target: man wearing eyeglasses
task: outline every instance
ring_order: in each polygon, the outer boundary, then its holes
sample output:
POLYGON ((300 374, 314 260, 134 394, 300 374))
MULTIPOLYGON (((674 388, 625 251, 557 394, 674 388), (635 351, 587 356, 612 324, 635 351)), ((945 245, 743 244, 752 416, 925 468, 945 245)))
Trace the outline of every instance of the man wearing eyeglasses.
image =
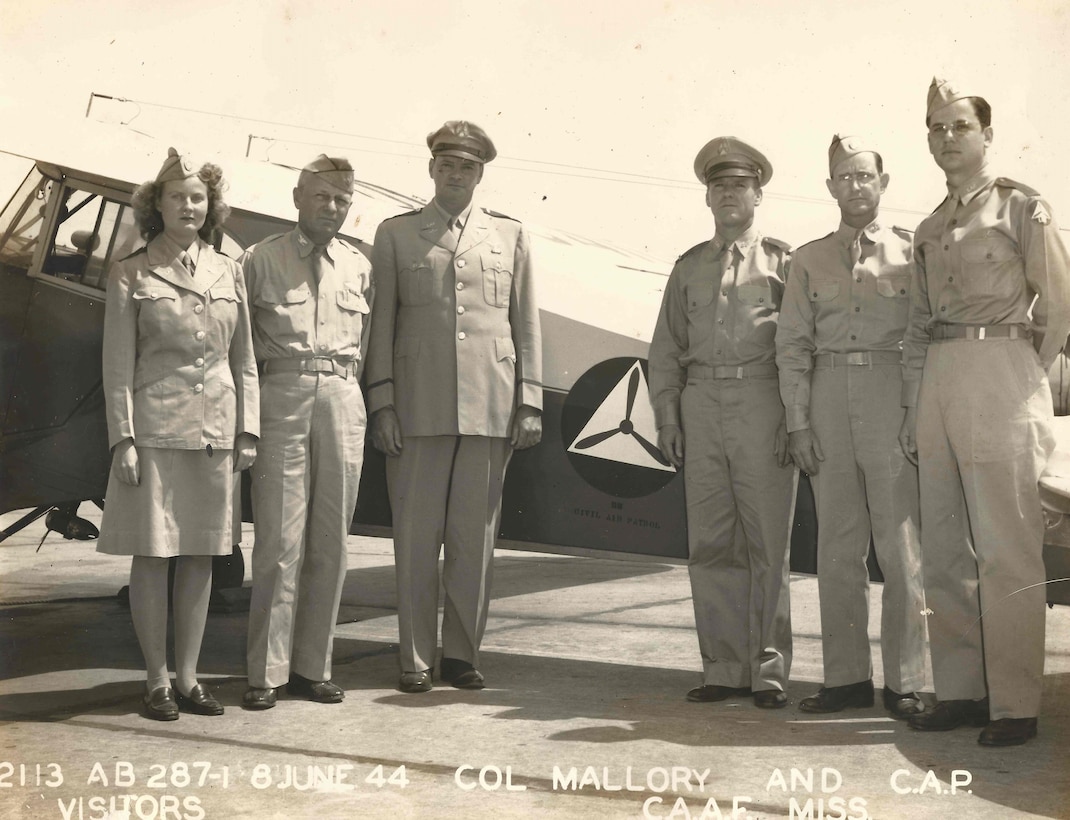
POLYGON ((818 525, 818 574, 824 682, 818 693, 799 702, 801 712, 828 713, 874 705, 871 655, 868 635, 869 587, 866 561, 872 539, 884 578, 881 636, 884 684, 882 703, 894 718, 905 719, 924 710, 915 692, 924 685, 924 601, 918 528, 918 472, 903 454, 896 439, 905 413, 900 405, 902 340, 907 326, 913 234, 879 219, 879 203, 889 181, 881 155, 861 137, 836 135, 828 150, 830 177, 825 184, 842 212, 838 230, 795 250, 776 335, 777 361, 792 458, 810 477, 815 496, 818 525))
POLYGON ((948 197, 917 229, 910 323, 904 345, 904 421, 899 440, 908 456, 919 459, 924 579, 937 706, 910 719, 911 728, 930 731, 950 730, 962 725, 984 726, 977 742, 987 746, 1019 745, 1036 736, 1044 665, 1045 570, 1042 558, 1043 520, 1037 483, 1054 443, 1051 431, 1052 401, 1046 374, 1070 332, 1070 261, 1047 203, 1031 188, 991 172, 985 158, 993 137, 990 104, 946 81, 934 78, 928 94, 927 118, 929 150, 947 178, 948 197))

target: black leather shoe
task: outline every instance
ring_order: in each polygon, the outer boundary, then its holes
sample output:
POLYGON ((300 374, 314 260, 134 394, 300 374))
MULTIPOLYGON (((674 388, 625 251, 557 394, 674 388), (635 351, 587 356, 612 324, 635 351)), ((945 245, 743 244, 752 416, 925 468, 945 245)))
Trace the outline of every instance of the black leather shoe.
POLYGON ((989 722, 988 703, 987 698, 979 701, 967 700, 954 700, 940 701, 932 708, 909 718, 909 724, 912 729, 923 731, 949 731, 964 725, 983 727, 989 722))
POLYGON ((287 687, 287 693, 292 696, 305 698, 314 702, 327 704, 338 703, 344 699, 345 693, 343 689, 335 684, 331 680, 315 681, 296 674, 291 674, 287 687))
POLYGON ((404 693, 419 693, 430 691, 433 687, 430 669, 417 672, 403 672, 398 686, 399 690, 404 693))
POLYGON ((1007 718, 994 720, 987 724, 978 737, 978 743, 983 746, 998 747, 1020 745, 1037 736, 1037 717, 1028 718, 1007 718))
POLYGON ((815 695, 803 699, 799 705, 800 711, 811 713, 832 713, 841 711, 846 708, 862 708, 874 706, 874 691, 872 680, 867 680, 845 685, 830 687, 821 687, 815 695))
POLYGON ((722 701, 730 698, 749 695, 751 690, 747 687, 732 687, 707 684, 689 690, 686 696, 687 701, 705 703, 722 701))
POLYGON ((766 709, 777 709, 785 707, 788 701, 786 693, 780 690, 772 689, 767 689, 753 692, 753 698, 755 706, 766 709))
POLYGON ((476 690, 485 688, 484 676, 468 662, 451 658, 443 658, 440 665, 440 678, 456 688, 476 690))
POLYGON ((148 718, 160 721, 171 721, 179 719, 179 711, 172 688, 168 686, 162 686, 154 689, 143 697, 143 703, 144 715, 148 718))
POLYGON ((78 505, 76 504, 71 507, 67 505, 58 506, 47 514, 45 521, 47 529, 59 533, 65 540, 93 540, 98 538, 99 530, 93 523, 75 514, 78 505))
POLYGON ((912 692, 900 694, 886 686, 883 689, 883 706, 895 719, 906 720, 923 712, 925 707, 916 693, 912 692))
POLYGON ((277 696, 275 688, 263 688, 249 687, 242 697, 242 708, 249 710, 264 710, 272 708, 277 704, 277 696))
POLYGON ((179 711, 183 711, 204 716, 216 716, 224 714, 224 708, 207 690, 203 685, 198 684, 191 689, 189 697, 184 695, 176 688, 174 691, 175 699, 179 711))

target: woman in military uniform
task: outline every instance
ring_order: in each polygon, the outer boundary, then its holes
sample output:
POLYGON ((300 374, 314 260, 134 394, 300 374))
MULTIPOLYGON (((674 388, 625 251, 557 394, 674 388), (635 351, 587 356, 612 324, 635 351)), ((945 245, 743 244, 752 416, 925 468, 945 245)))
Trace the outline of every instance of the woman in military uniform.
POLYGON ((216 252, 208 241, 230 211, 222 199, 222 170, 214 164, 195 165, 172 148, 156 179, 142 185, 134 192, 133 209, 146 246, 114 265, 109 277, 103 348, 103 379, 113 460, 97 551, 131 556, 130 605, 135 629, 147 667, 147 689, 143 701, 146 717, 158 720, 177 720, 180 710, 206 715, 221 715, 224 709, 197 680, 196 667, 207 616, 213 556, 231 553, 233 474, 254 461, 259 427, 259 398, 244 281, 239 264, 216 252), (177 557, 173 591, 177 683, 173 690, 167 668, 168 558, 177 557))

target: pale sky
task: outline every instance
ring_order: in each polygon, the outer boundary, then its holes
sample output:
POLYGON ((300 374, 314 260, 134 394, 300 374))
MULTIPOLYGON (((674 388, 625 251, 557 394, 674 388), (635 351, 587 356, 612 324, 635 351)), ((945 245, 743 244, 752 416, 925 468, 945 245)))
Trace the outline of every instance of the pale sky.
POLYGON ((194 0, 169 5, 136 0, 0 0, 0 122, 53 133, 85 115, 92 93, 135 100, 137 104, 94 99, 92 119, 121 122, 188 150, 274 159, 300 165, 322 150, 351 157, 362 179, 407 193, 430 196, 424 137, 446 119, 470 119, 487 129, 500 150, 479 191, 484 204, 521 219, 600 238, 670 259, 712 234, 713 222, 691 169, 697 149, 716 135, 736 134, 765 152, 775 169, 757 218, 765 233, 799 244, 834 230, 838 217, 825 188, 827 147, 833 132, 863 134, 881 148, 892 181, 883 203, 886 219, 911 228, 943 198, 943 178, 927 153, 924 124, 925 95, 933 74, 949 77, 987 97, 994 107, 993 167, 1042 191, 1063 227, 1070 227, 1070 1, 1003 0, 971 4, 949 0, 825 2, 774 0, 745 3, 626 0, 620 2, 395 0, 391 2, 194 0), (175 109, 193 109, 227 116, 198 115, 175 109))

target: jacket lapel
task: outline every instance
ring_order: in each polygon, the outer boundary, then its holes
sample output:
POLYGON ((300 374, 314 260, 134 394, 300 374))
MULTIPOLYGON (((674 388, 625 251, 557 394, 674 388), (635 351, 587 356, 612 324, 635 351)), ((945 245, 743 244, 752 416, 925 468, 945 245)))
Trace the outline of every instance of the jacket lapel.
POLYGON ((429 203, 421 211, 419 234, 426 240, 445 249, 451 253, 455 252, 457 248, 457 241, 449 231, 447 225, 433 204, 429 203))
POLYGON ((179 260, 176 254, 172 252, 171 244, 165 241, 161 234, 147 244, 148 262, 148 267, 152 270, 153 274, 175 286, 204 295, 205 290, 189 273, 179 260))
POLYGON ((470 211, 468 220, 457 247, 456 255, 465 253, 486 239, 490 228, 490 217, 475 204, 470 211))

